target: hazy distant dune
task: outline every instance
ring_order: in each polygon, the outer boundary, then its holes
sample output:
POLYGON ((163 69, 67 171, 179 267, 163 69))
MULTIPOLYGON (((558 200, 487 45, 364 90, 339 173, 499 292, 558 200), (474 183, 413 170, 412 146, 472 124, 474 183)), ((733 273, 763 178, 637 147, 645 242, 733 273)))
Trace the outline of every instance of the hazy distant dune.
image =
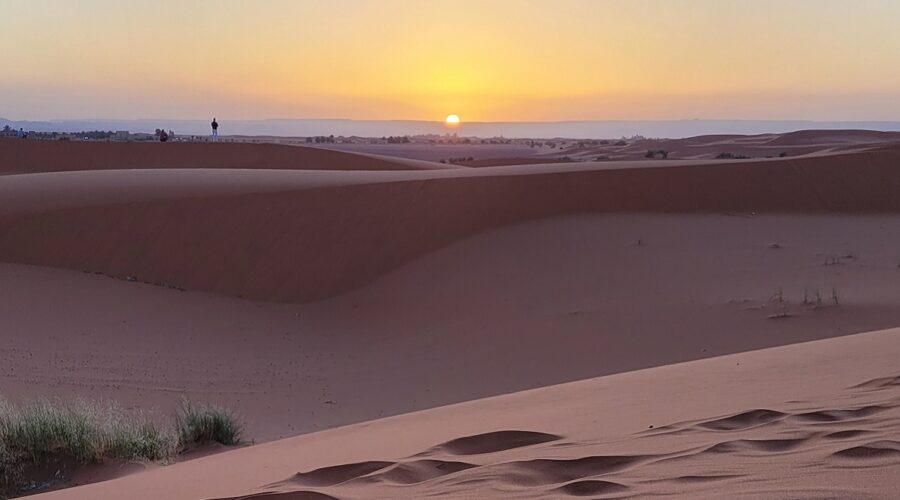
POLYGON ((665 151, 668 159, 714 159, 721 156, 739 157, 747 159, 786 156, 793 156, 867 148, 879 148, 900 142, 900 132, 884 132, 861 130, 804 130, 782 134, 736 135, 721 135, 699 136, 680 139, 641 139, 629 142, 625 145, 610 144, 569 149, 558 154, 581 160, 600 158, 610 160, 630 160, 643 158, 650 151, 665 151))
POLYGON ((867 130, 803 130, 779 135, 773 138, 767 144, 792 146, 805 145, 833 145, 856 144, 870 144, 886 142, 900 142, 900 132, 891 132, 867 130))

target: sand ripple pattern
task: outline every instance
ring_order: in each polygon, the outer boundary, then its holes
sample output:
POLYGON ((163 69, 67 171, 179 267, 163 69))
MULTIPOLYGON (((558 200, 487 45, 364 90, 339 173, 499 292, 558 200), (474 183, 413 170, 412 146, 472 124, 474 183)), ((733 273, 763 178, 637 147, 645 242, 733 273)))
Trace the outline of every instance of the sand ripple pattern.
POLYGON ((881 468, 887 473, 900 469, 900 445, 898 427, 900 420, 900 376, 891 376, 867 381, 849 388, 839 401, 847 404, 833 408, 807 401, 788 403, 778 408, 755 408, 701 420, 663 424, 615 441, 603 442, 580 441, 555 434, 528 430, 507 429, 460 437, 431 447, 404 460, 377 460, 336 465, 300 472, 281 482, 265 486, 259 494, 237 498, 292 500, 387 498, 634 498, 671 492, 711 498, 728 493, 753 497, 822 498, 842 494, 838 491, 811 488, 775 493, 768 483, 801 470, 810 475, 824 470, 841 471, 881 468))

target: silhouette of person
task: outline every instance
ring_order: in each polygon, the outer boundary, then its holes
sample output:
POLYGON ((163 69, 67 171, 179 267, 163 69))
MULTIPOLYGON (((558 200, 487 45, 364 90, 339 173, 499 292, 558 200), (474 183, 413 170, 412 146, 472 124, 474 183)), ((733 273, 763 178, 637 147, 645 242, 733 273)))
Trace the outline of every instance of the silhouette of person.
POLYGON ((215 117, 214 117, 211 123, 212 133, 212 142, 217 142, 218 138, 218 124, 215 117))

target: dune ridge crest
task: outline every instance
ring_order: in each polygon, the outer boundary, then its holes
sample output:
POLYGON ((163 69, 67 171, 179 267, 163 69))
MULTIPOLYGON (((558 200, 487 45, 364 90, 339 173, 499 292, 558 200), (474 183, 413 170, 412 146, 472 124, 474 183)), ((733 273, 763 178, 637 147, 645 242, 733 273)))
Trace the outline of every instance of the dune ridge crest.
POLYGON ((591 213, 723 213, 750 216, 757 213, 842 214, 900 213, 900 150, 883 150, 784 160, 685 163, 617 168, 608 163, 405 172, 354 172, 350 177, 336 172, 292 172, 259 170, 250 179, 226 170, 184 172, 170 189, 167 170, 65 173, 0 177, 0 194, 18 193, 0 205, 0 261, 82 270, 246 298, 279 302, 307 302, 327 298, 357 287, 416 258, 465 237, 494 228, 547 217, 591 213), (174 197, 141 191, 157 182, 161 193, 178 192, 174 197), (39 176, 66 176, 63 183, 39 176), (129 179, 140 174, 141 184, 129 179))

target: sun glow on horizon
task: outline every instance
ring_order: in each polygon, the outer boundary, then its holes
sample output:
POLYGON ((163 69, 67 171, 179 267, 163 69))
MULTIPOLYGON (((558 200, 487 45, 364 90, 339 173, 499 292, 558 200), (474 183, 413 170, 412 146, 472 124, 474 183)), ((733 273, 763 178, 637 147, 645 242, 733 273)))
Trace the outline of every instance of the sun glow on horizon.
POLYGON ((264 2, 190 0, 147 2, 45 0, 41 2, 5 2, 0 20, 0 46, 17 48, 0 52, 0 116, 13 119, 101 118, 193 118, 217 115, 236 119, 301 118, 433 121, 450 109, 470 123, 497 121, 643 120, 699 118, 893 120, 900 114, 900 65, 887 63, 900 51, 900 31, 894 29, 900 10, 897 0, 795 0, 694 0, 688 3, 669 0, 435 0, 428 2, 409 0, 268 0, 264 2))
POLYGON ((459 116, 455 114, 452 114, 447 116, 445 120, 445 124, 450 127, 455 127, 459 125, 460 124, 460 120, 459 116))

